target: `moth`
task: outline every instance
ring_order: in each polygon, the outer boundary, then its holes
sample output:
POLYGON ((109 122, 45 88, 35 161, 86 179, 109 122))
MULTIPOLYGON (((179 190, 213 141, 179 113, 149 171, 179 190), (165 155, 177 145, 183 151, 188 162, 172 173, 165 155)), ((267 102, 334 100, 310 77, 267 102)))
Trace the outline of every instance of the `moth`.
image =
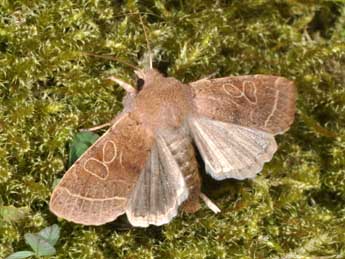
POLYGON ((74 164, 65 174, 51 195, 50 210, 56 215, 72 222, 88 225, 100 225, 114 220, 122 214, 126 214, 131 225, 141 227, 166 224, 176 216, 179 208, 186 212, 196 212, 200 207, 200 197, 215 213, 220 210, 200 191, 201 183, 196 155, 199 152, 205 164, 206 172, 217 180, 232 178, 240 180, 254 177, 262 170, 264 163, 270 161, 277 148, 275 136, 288 130, 294 119, 296 96, 296 89, 293 82, 283 77, 268 75, 255 75, 235 76, 213 79, 203 79, 186 84, 172 77, 165 77, 152 67, 152 62, 150 68, 134 71, 142 87, 136 88, 114 77, 110 78, 126 90, 127 94, 124 99, 124 110, 116 116, 108 130, 74 164))

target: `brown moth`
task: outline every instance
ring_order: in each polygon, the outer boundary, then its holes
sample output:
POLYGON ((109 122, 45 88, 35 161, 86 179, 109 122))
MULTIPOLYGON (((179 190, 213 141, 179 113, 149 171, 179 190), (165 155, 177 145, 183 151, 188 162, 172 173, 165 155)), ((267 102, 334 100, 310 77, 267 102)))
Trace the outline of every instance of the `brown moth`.
POLYGON ((196 156, 196 147, 205 163, 207 173, 217 180, 232 178, 241 180, 254 177, 262 170, 264 163, 270 161, 277 148, 274 136, 288 130, 294 119, 296 94, 294 83, 282 77, 266 75, 233 76, 215 79, 205 79, 185 84, 172 77, 165 77, 152 67, 148 69, 136 70, 136 74, 143 84, 142 89, 137 89, 114 77, 110 78, 128 91, 124 101, 124 110, 116 116, 110 128, 74 164, 66 173, 53 192, 50 201, 50 210, 58 216, 73 222, 88 225, 100 225, 114 220, 125 213, 132 225, 142 227, 166 224, 177 215, 179 206, 185 212, 196 212, 200 207, 200 197, 216 213, 220 211, 200 190, 201 184, 196 156))

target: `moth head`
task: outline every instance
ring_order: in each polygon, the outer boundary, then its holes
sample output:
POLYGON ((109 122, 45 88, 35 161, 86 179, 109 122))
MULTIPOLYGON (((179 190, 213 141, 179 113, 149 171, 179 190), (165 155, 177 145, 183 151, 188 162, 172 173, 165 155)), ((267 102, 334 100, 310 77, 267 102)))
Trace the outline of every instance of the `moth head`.
POLYGON ((134 72, 137 76, 138 77, 137 84, 137 88, 138 92, 142 90, 142 89, 150 86, 154 84, 154 82, 160 81, 158 80, 163 77, 160 73, 160 72, 155 69, 151 68, 149 68, 145 69, 135 70, 134 72))
POLYGON ((157 85, 157 80, 160 81, 160 79, 164 77, 155 69, 151 68, 147 68, 143 69, 138 69, 134 71, 138 78, 137 81, 137 85, 136 89, 133 87, 125 83, 121 85, 126 89, 127 93, 124 97, 122 102, 124 107, 124 111, 130 111, 132 108, 134 101, 138 94, 142 89, 156 85, 157 85))

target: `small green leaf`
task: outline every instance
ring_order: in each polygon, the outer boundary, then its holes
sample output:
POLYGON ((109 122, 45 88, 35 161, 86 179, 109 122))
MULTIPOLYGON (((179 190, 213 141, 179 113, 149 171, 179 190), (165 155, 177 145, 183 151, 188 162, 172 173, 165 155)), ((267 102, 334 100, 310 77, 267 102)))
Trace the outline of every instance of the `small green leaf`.
POLYGON ((55 224, 51 226, 45 228, 36 234, 38 235, 45 239, 47 241, 53 246, 55 245, 59 238, 60 234, 60 227, 57 225, 55 224))
POLYGON ((5 258, 6 259, 21 259, 29 257, 35 254, 33 253, 35 252, 29 251, 18 251, 20 252, 16 252, 12 254, 5 258))
POLYGON ((77 134, 76 133, 75 139, 79 142, 83 142, 87 143, 92 144, 99 138, 99 135, 92 132, 86 131, 82 132, 81 132, 77 134))
POLYGON ((79 143, 73 147, 73 155, 77 158, 83 154, 91 144, 90 145, 83 142, 81 142, 79 143))
POLYGON ((87 149, 100 137, 96 134, 91 132, 81 132, 77 134, 76 134, 72 141, 70 145, 68 164, 69 168, 87 149))
POLYGON ((56 250, 55 249, 49 242, 39 235, 37 234, 28 233, 24 235, 24 236, 26 243, 31 246, 31 247, 37 256, 47 256, 56 254, 56 250))

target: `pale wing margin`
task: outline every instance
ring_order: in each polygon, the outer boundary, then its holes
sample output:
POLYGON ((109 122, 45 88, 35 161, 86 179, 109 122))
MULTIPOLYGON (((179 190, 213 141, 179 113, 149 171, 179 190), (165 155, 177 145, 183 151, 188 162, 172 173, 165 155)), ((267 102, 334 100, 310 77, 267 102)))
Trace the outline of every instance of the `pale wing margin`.
POLYGON ((126 213, 130 223, 134 226, 141 227, 148 227, 150 224, 159 226, 167 223, 171 221, 171 219, 177 215, 179 205, 188 198, 188 189, 181 171, 170 150, 163 136, 158 134, 156 141, 152 148, 144 169, 143 169, 134 189, 128 202, 126 213))
POLYGON ((208 118, 190 118, 189 124, 193 138, 198 148, 205 163, 206 171, 214 178, 218 180, 229 178, 241 179, 252 178, 262 170, 264 163, 270 161, 277 149, 277 145, 275 140, 273 134, 262 131, 233 124, 207 119, 208 118))

